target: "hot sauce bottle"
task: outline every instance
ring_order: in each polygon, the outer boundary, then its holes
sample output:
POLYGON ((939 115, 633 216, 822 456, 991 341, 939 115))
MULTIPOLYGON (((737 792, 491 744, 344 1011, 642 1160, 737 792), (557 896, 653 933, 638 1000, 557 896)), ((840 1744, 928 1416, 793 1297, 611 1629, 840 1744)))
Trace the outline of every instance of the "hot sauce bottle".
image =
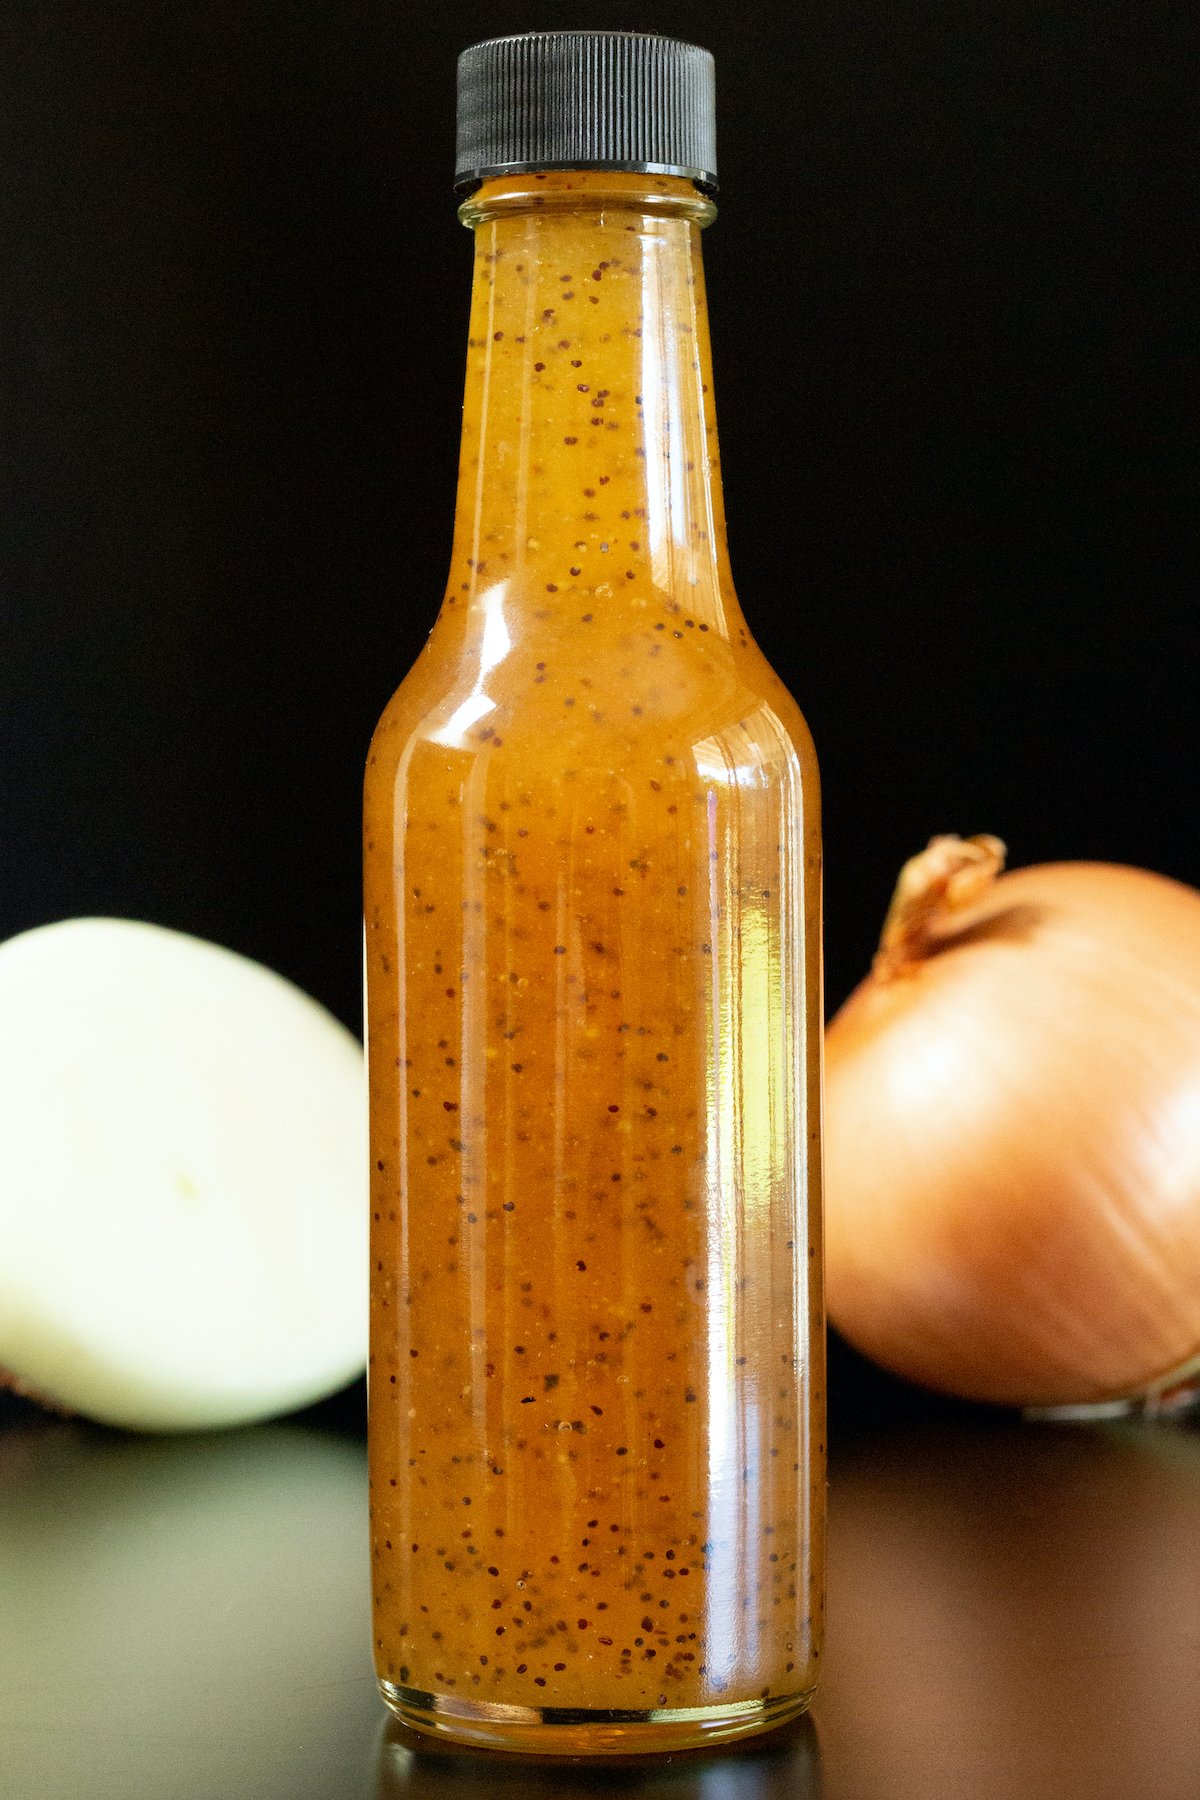
POLYGON ((370 1446, 375 1658, 384 1699, 410 1727, 481 1745, 572 1754, 676 1749, 768 1728, 803 1709, 813 1693, 821 1648, 824 1426, 820 1221, 821 978, 819 788, 812 742, 800 712, 752 639, 734 591, 726 543, 701 249, 715 185, 713 59, 699 47, 643 34, 551 32, 488 40, 460 57, 458 182, 475 252, 457 505, 449 582, 428 642, 383 715, 370 749, 365 798, 365 902, 373 1196, 370 1446))

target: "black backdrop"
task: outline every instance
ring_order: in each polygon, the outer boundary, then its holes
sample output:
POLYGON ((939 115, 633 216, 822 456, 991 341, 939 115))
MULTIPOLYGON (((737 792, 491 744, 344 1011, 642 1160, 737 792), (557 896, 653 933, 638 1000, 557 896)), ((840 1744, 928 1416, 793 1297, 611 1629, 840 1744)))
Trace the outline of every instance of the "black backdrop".
POLYGON ((1191 504, 1196 396, 1193 323, 1195 8, 1153 0, 769 0, 746 11, 710 4, 468 5, 432 11, 374 0, 7 1, 0 10, 0 183, 5 547, 0 719, 0 934, 84 911, 144 917, 211 937, 271 963, 359 1025, 358 802, 361 761, 374 720, 431 625, 447 568, 471 265, 450 187, 455 53, 468 41, 503 31, 582 25, 660 30, 705 42, 717 56, 722 215, 705 240, 732 551, 742 600, 762 644, 807 711, 823 760, 827 813, 828 988, 835 1006, 866 967, 897 866, 935 830, 997 831, 1018 862, 1084 857, 1136 862, 1200 883, 1191 504))

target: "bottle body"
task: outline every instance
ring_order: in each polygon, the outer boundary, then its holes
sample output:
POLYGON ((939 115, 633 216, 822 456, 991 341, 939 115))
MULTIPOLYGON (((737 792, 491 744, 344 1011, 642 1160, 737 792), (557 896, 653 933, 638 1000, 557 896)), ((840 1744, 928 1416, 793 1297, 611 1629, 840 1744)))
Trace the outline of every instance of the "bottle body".
POLYGON ((376 1662, 386 1698, 411 1724, 477 1742, 575 1753, 679 1746, 762 1728, 808 1702, 820 1648, 824 1424, 819 1225, 820 1039, 819 809, 815 762, 804 722, 746 632, 724 564, 723 525, 710 506, 715 464, 705 413, 707 334, 695 336, 681 377, 680 316, 699 305, 694 220, 650 209, 644 177, 608 209, 586 204, 587 177, 570 178, 553 224, 521 205, 491 215, 477 258, 456 565, 436 632, 376 731, 366 780, 365 885, 373 1176, 371 1470, 376 1662), (695 506, 660 506, 649 461, 697 482, 695 506), (566 311, 594 271, 597 304, 566 311))

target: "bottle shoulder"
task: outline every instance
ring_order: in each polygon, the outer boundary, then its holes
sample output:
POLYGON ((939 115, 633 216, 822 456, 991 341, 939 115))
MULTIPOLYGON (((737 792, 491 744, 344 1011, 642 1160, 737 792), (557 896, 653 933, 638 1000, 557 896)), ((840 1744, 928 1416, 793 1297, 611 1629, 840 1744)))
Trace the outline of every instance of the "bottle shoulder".
POLYGON ((782 782, 816 805, 819 780, 813 738, 797 703, 746 630, 733 637, 683 622, 665 631, 626 628, 608 620, 594 633, 581 629, 552 631, 482 655, 478 644, 429 644, 393 696, 373 736, 367 778, 391 791, 433 766, 465 778, 484 760, 540 784, 627 772, 632 780, 663 765, 677 778, 688 769, 700 784, 782 782))

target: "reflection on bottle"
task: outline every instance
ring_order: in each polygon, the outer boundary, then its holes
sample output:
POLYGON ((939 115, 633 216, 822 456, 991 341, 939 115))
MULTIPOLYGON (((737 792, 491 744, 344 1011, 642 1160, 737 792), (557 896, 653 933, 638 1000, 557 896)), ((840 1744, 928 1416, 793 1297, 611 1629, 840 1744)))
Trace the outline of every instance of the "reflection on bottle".
POLYGON ((619 1791, 624 1800, 727 1800, 822 1800, 820 1744, 811 1715, 803 1714, 776 1731, 729 1746, 677 1754, 667 1763, 659 1757, 608 1757, 591 1763, 472 1751, 412 1732, 394 1718, 388 1719, 379 1739, 376 1800, 565 1800, 582 1800, 619 1791))

